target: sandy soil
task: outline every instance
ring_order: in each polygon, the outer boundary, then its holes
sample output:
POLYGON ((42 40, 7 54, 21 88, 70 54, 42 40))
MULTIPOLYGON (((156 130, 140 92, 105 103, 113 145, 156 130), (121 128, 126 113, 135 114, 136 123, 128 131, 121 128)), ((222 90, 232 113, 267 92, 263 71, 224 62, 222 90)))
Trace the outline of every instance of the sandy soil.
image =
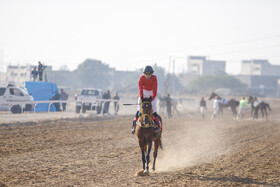
POLYGON ((99 117, 79 119, 65 119, 34 122, 0 124, 0 186, 66 186, 70 185, 91 186, 221 186, 280 186, 280 108, 273 108, 268 120, 250 120, 248 116, 241 120, 233 120, 229 112, 225 112, 224 116, 214 120, 210 120, 210 111, 208 111, 206 120, 201 119, 197 112, 186 111, 182 114, 171 119, 163 118, 164 125, 163 140, 164 149, 159 151, 156 167, 156 172, 148 176, 135 176, 142 166, 141 155, 135 135, 130 134, 132 116, 104 117, 99 117))

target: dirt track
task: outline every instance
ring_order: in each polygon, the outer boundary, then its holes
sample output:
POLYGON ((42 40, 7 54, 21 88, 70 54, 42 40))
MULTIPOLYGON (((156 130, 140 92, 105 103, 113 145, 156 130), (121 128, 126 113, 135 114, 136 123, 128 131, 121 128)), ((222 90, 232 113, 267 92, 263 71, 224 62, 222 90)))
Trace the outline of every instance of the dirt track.
POLYGON ((170 119, 163 118, 164 122, 164 129, 163 138, 164 150, 159 150, 159 155, 156 166, 157 172, 145 177, 135 175, 142 167, 141 156, 136 137, 130 134, 131 122, 131 116, 110 118, 96 117, 92 119, 76 119, 49 121, 37 123, 9 124, 0 124, 0 186, 64 186, 71 185, 94 186, 186 186, 238 186, 242 185, 269 186, 280 186, 280 123, 279 110, 273 110, 269 121, 261 120, 232 120, 228 114, 221 119, 209 120, 209 114, 206 120, 201 120, 198 113, 188 112, 183 116, 170 119))

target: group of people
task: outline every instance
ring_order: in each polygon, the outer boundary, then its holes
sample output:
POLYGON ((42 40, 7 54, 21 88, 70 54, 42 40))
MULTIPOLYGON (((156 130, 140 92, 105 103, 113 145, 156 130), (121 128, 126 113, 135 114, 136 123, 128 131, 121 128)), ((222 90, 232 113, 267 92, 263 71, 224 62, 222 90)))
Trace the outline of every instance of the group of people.
MULTIPOLYGON (((103 114, 109 113, 109 109, 110 101, 105 101, 103 105, 103 114)), ((114 101, 114 113, 116 116, 119 110, 119 103, 118 101, 114 101)), ((111 98, 110 90, 107 90, 107 92, 104 92, 103 95, 103 99, 111 99, 111 98)), ((112 99, 115 100, 120 100, 120 98, 118 94, 118 92, 116 92, 116 94, 112 99)))
MULTIPOLYGON (((237 119, 241 119, 244 117, 246 109, 247 104, 251 104, 252 111, 251 114, 252 118, 258 118, 259 102, 257 98, 257 97, 252 98, 252 100, 247 99, 246 100, 244 96, 242 96, 239 102, 239 107, 237 115, 237 119)), ((221 99, 220 101, 216 95, 215 98, 213 102, 213 110, 212 119, 216 119, 215 118, 217 114, 219 109, 219 104, 221 103, 221 99)), ((202 116, 203 119, 205 119, 206 102, 203 96, 200 101, 200 112, 202 116)))
POLYGON ((39 77, 39 81, 42 81, 43 79, 43 72, 45 68, 45 67, 39 60, 38 65, 38 67, 34 67, 32 71, 31 72, 32 79, 34 82, 37 78, 38 75, 39 77))
MULTIPOLYGON (((68 95, 62 88, 60 91, 60 95, 56 89, 55 94, 52 98, 49 99, 52 100, 58 100, 67 101, 68 99, 68 95)), ((62 102, 62 110, 61 110, 60 103, 54 103, 54 104, 56 111, 62 111, 66 111, 66 108, 67 102, 62 102)))

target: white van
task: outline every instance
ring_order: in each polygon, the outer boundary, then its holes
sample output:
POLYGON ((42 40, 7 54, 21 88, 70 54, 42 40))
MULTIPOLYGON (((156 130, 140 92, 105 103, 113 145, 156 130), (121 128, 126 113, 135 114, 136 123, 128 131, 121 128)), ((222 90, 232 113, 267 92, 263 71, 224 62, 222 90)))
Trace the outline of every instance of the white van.
POLYGON ((34 100, 32 96, 28 94, 28 92, 24 89, 13 85, 9 85, 6 87, 0 86, 0 111, 9 111, 9 110, 13 113, 20 113, 23 111, 31 111, 32 109, 32 103, 34 100), (27 103, 30 102, 30 104, 27 103))

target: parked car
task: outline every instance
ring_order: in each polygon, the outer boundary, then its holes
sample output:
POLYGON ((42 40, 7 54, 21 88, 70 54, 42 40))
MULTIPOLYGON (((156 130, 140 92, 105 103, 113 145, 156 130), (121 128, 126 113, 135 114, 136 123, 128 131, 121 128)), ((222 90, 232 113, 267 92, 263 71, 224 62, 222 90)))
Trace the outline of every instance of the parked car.
POLYGON ((0 87, 0 111, 9 111, 9 110, 13 113, 20 113, 26 111, 31 111, 32 109, 32 103, 34 100, 32 96, 28 94, 28 93, 24 88, 13 86, 15 85, 9 85, 5 87, 0 87), (30 104, 27 103, 30 102, 30 104))
POLYGON ((102 94, 102 90, 101 89, 89 88, 85 88, 81 90, 80 94, 76 95, 75 94, 76 108, 76 113, 80 113, 80 111, 81 109, 83 114, 84 112, 85 114, 86 110, 96 110, 96 114, 100 114, 102 110, 102 101, 99 100, 103 98, 102 94))

